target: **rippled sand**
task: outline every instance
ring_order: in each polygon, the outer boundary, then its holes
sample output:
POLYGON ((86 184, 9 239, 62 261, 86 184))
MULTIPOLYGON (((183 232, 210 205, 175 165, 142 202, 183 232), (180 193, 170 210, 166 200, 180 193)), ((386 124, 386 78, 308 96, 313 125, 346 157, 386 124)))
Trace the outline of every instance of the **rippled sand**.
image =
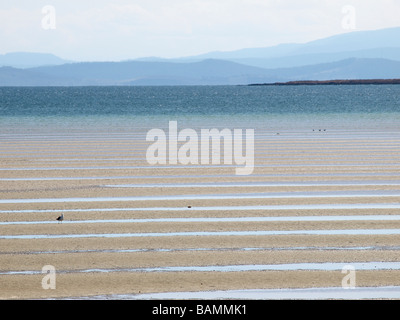
POLYGON ((4 135, 0 143, 0 222, 15 222, 15 224, 0 224, 0 298, 52 298, 130 295, 145 293, 227 290, 341 287, 345 275, 339 267, 366 262, 388 263, 389 269, 380 270, 376 268, 356 270, 356 287, 400 286, 400 218, 400 162, 400 133, 369 134, 354 132, 338 135, 327 132, 306 133, 300 136, 282 134, 278 136, 267 133, 256 137, 254 174, 247 176, 235 176, 235 166, 151 167, 143 159, 147 144, 141 134, 97 135, 66 136, 4 135), (47 265, 55 266, 56 289, 44 289, 42 268, 47 265), (245 221, 224 221, 217 218, 242 218, 299 217, 293 221, 245 221), (321 269, 296 270, 296 263, 319 264, 321 269), (301 217, 330 216, 330 221, 307 221, 301 217), (30 224, 24 222, 53 222, 63 212, 65 222, 30 224), (285 264, 289 270, 267 270, 271 265, 285 264), (338 263, 336 270, 323 269, 324 263, 338 263), (383 219, 362 219, 350 218, 382 215, 383 219), (339 234, 344 230, 356 230, 355 234, 339 234), (157 219, 136 222, 132 219, 157 219), (159 221, 179 218, 184 220, 159 221), (110 220, 129 219, 120 222, 110 220))

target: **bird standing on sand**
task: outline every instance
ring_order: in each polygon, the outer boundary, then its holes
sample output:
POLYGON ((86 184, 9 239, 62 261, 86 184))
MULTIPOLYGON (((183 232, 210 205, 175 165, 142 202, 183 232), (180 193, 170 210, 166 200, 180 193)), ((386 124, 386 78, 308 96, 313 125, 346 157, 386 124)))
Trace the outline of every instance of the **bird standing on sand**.
POLYGON ((64 218, 63 212, 56 220, 60 222, 61 222, 65 219, 64 218))

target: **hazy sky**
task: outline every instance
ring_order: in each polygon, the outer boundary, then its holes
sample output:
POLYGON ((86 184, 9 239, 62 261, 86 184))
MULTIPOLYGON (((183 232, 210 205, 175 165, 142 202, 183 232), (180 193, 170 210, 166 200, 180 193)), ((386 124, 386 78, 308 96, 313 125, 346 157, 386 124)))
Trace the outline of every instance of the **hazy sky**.
POLYGON ((45 0, 0 0, 0 53, 19 51, 42 52, 52 53, 66 59, 85 61, 94 60, 111 60, 115 61, 148 56, 168 57, 178 57, 205 53, 211 51, 228 51, 248 47, 262 47, 291 42, 301 43, 345 32, 377 29, 400 26, 400 0, 153 0, 45 0))

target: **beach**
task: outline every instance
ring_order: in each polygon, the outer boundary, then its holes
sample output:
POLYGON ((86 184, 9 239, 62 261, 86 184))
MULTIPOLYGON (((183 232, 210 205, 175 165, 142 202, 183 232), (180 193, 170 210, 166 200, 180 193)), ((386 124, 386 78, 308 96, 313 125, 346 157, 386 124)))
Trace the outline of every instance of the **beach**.
POLYGON ((137 300, 143 294, 190 292, 205 292, 238 290, 342 288, 349 265, 354 267, 356 288, 400 287, 399 245, 400 215, 399 133, 390 130, 371 132, 345 130, 332 132, 326 131, 274 132, 257 128, 255 138, 255 161, 253 174, 240 176, 235 174, 236 165, 149 165, 144 156, 149 145, 145 138, 146 131, 112 133, 40 133, 28 134, 6 133, 2 135, 0 166, 0 231, 1 282, 0 299, 39 299, 56 298, 89 299, 99 296, 108 299, 122 296, 137 300), (45 266, 54 266, 55 288, 44 288, 42 279, 52 275, 41 270, 45 266), (55 220, 63 212, 64 222, 55 220))
MULTIPOLYGON (((279 300, 400 300, 400 1, 215 1, 49 1, 1 1, 0 18, 0 300, 82 300, 133 300, 129 310, 132 317, 177 316, 239 315, 254 318, 272 313, 267 300, 283 312, 279 300)), ((353 311, 367 311, 365 307, 353 311)))

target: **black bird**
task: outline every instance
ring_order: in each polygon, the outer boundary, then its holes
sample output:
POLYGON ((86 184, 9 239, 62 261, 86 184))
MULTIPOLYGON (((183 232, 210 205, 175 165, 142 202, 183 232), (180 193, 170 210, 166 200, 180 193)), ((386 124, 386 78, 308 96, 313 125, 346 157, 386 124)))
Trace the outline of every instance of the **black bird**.
POLYGON ((56 220, 61 222, 62 221, 64 220, 64 216, 62 213, 56 220))

